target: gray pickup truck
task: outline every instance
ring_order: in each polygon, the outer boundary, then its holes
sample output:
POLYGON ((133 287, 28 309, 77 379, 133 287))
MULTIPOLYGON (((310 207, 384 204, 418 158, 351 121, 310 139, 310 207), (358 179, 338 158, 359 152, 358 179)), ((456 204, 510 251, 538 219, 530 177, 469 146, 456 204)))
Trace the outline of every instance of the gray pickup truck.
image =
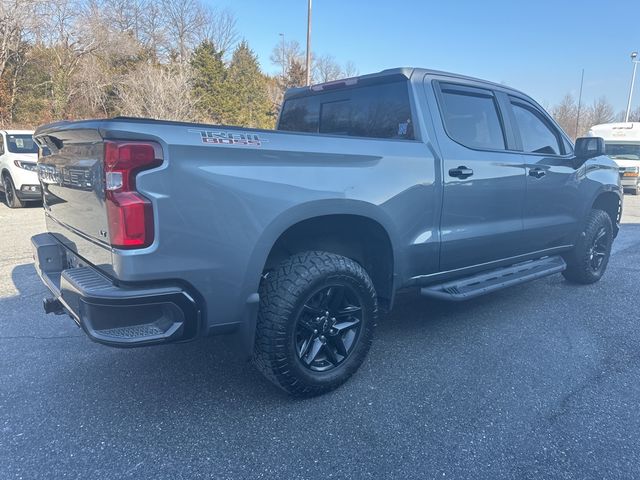
POLYGON ((355 372, 367 354, 379 312, 390 310, 397 290, 415 287, 422 295, 455 302, 560 272, 571 282, 586 284, 598 281, 605 271, 621 215, 622 195, 617 165, 604 154, 604 142, 598 137, 579 139, 575 145, 538 104, 519 91, 481 80, 423 69, 403 68, 286 92, 277 131, 125 118, 55 123, 38 128, 34 136, 42 151, 38 165, 48 232, 32 237, 36 269, 52 295, 43 302, 47 313, 68 313, 96 342, 122 347, 179 342, 226 333, 272 382, 295 396, 317 395, 337 387, 355 372))

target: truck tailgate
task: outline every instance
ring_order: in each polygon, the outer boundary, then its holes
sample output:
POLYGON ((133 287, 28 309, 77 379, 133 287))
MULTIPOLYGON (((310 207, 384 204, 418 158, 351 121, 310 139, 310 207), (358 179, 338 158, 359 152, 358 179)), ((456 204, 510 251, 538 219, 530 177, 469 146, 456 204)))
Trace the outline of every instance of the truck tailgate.
POLYGON ((111 251, 108 238, 108 222, 105 202, 103 165, 104 149, 103 139, 97 130, 87 129, 83 130, 75 129, 66 130, 62 128, 35 136, 39 143, 47 146, 50 153, 39 158, 39 176, 43 189, 43 198, 48 230, 69 249, 80 257, 109 273, 111 269, 111 251))

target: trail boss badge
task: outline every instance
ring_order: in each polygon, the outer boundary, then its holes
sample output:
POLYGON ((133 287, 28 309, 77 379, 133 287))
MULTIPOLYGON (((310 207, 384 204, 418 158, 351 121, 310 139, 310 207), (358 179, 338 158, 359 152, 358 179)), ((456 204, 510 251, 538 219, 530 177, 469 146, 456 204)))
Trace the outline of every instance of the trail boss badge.
POLYGON ((259 147, 263 143, 268 141, 262 138, 256 133, 233 131, 224 131, 202 130, 191 129, 188 131, 200 134, 202 143, 216 145, 243 145, 259 147))

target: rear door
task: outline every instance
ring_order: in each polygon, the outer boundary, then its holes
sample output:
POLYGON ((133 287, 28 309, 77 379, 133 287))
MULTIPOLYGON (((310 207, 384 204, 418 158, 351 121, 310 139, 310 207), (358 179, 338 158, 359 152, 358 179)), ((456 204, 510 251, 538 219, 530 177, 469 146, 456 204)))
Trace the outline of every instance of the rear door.
POLYGON ((443 159, 443 205, 441 221, 441 245, 440 268, 444 271, 473 266, 515 256, 523 252, 522 244, 523 214, 526 183, 525 171, 520 154, 511 150, 515 148, 514 139, 508 127, 508 119, 504 118, 500 106, 504 101, 505 94, 495 92, 481 83, 459 81, 433 81, 442 121, 435 123, 443 159))
POLYGON ((573 244, 580 208, 579 179, 572 165, 573 151, 572 146, 548 115, 539 107, 524 97, 509 96, 509 101, 516 139, 527 174, 527 191, 523 219, 524 230, 523 245, 531 252, 573 244))

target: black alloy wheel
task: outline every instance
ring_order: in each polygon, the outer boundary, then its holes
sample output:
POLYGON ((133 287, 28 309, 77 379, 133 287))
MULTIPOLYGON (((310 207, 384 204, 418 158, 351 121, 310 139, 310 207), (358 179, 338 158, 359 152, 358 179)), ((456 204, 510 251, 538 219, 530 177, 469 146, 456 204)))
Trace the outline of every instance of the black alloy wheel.
POLYGON ((347 359, 359 337, 362 323, 362 303, 354 289, 346 285, 331 285, 323 287, 308 298, 301 309, 296 322, 295 337, 296 350, 298 358, 305 367, 317 372, 323 372, 335 368, 347 359))

